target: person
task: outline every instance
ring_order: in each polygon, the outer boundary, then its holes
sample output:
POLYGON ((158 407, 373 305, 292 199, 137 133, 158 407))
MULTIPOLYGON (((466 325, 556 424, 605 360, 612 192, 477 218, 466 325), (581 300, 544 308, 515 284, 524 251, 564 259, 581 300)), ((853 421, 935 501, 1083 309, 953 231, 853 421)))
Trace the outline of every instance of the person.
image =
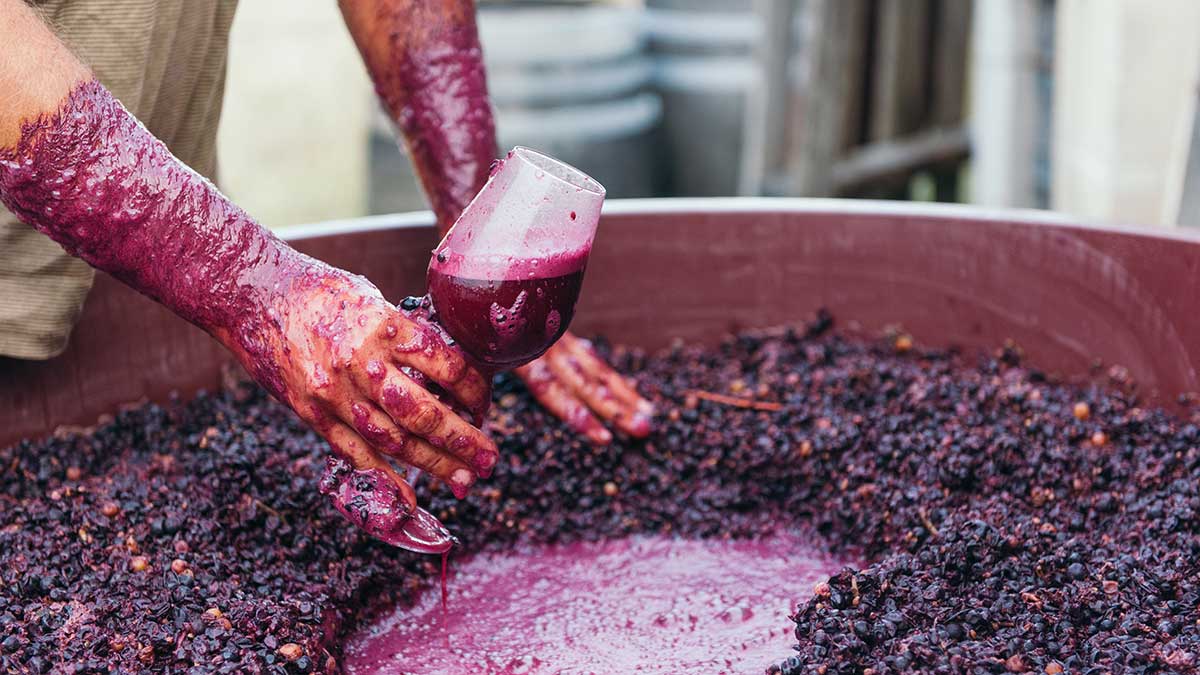
MULTIPOLYGON (((237 0, 202 0, 172 3, 150 0, 0 0, 0 199, 13 215, 0 212, 0 355, 43 360, 61 352, 91 283, 91 267, 103 270, 201 327, 229 349, 251 376, 328 441, 335 454, 359 473, 384 477, 410 514, 416 507, 415 493, 390 460, 421 469, 444 481, 460 498, 499 461, 497 446, 479 428, 490 399, 490 383, 425 315, 393 306, 367 280, 300 254, 261 226, 214 188, 216 127, 221 107, 227 37, 237 0)), ((485 181, 497 150, 472 0, 340 0, 341 11, 382 102, 404 138, 443 235, 485 181)), ((649 434, 653 408, 583 340, 569 334, 539 359, 516 372, 543 405, 595 443, 611 441, 610 426, 637 437, 649 434)), ((330 491, 342 512, 365 527, 364 485, 330 491)))

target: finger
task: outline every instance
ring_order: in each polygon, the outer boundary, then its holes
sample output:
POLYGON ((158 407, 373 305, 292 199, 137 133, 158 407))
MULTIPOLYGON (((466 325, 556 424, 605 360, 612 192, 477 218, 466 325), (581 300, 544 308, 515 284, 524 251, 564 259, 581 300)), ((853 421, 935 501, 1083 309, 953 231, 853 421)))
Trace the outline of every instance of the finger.
POLYGON ((400 318, 385 322, 381 329, 383 339, 389 344, 393 362, 399 366, 408 366, 426 375, 473 413, 478 413, 486 409, 490 401, 490 380, 468 364, 461 352, 450 347, 433 328, 408 319, 400 318))
POLYGON ((340 422, 334 422, 321 432, 337 455, 347 461, 357 469, 362 470, 378 469, 383 472, 397 485, 404 500, 412 509, 417 508, 416 495, 412 488, 395 470, 388 462, 373 451, 368 443, 350 427, 340 422))
POLYGON ((595 444, 606 444, 612 441, 612 434, 588 408, 586 404, 561 382, 557 381, 546 364, 546 357, 516 369, 515 373, 525 382, 527 387, 533 395, 549 412, 565 422, 576 432, 582 434, 595 444))
MULTIPOLYGON (((569 351, 561 350, 544 358, 551 375, 585 404, 599 417, 617 426, 617 428, 633 436, 646 436, 650 432, 649 417, 637 410, 636 405, 629 405, 618 398, 604 380, 589 376, 584 372, 581 360, 569 351)), ((589 354, 582 354, 585 359, 599 360, 589 354)), ((600 361, 602 368, 608 367, 600 361)))
POLYGON ((383 409, 395 424, 410 435, 426 441, 428 445, 447 451, 473 467, 483 476, 489 475, 499 458, 498 448, 484 433, 466 421, 425 389, 397 369, 373 361, 368 363, 356 384, 383 409))
POLYGON ((587 347, 579 347, 568 345, 551 359, 549 364, 553 374, 563 379, 594 412, 630 436, 641 438, 650 435, 650 424, 654 416, 654 408, 649 401, 642 399, 622 376, 587 347))
POLYGON ((562 343, 564 349, 576 357, 585 377, 599 381, 609 388, 614 396, 628 407, 633 408, 648 415, 653 415, 653 405, 639 394, 629 381, 597 354, 589 342, 568 334, 564 336, 562 343))
POLYGON ((605 388, 589 382, 585 377, 578 360, 573 354, 563 351, 559 351, 543 359, 552 377, 586 404, 597 415, 603 419, 613 419, 621 412, 621 403, 605 388))
POLYGON ((428 472, 447 483, 458 498, 463 498, 475 482, 476 475, 465 462, 398 428, 395 423, 386 413, 370 402, 363 401, 353 403, 341 412, 344 422, 352 427, 358 435, 376 450, 407 464, 428 472))
POLYGON ((333 447, 336 458, 330 457, 320 483, 320 492, 330 497, 335 508, 354 524, 379 540, 408 550, 425 553, 444 553, 456 543, 456 539, 430 514, 417 506, 411 486, 399 476, 385 460, 363 451, 365 441, 350 428, 340 423, 332 423, 325 432, 333 447), (348 457, 356 457, 365 464, 352 471, 348 457))

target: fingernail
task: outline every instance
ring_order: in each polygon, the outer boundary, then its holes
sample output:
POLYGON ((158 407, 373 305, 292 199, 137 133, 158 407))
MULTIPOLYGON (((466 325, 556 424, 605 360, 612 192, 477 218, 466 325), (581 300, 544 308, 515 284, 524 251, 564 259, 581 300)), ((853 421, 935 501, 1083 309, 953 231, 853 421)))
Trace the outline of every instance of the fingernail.
POLYGON ((382 539, 386 542, 407 550, 429 554, 441 554, 460 542, 436 518, 424 510, 417 507, 412 517, 406 520, 399 531, 395 532, 389 537, 382 539))
POLYGON ((628 424, 630 434, 636 437, 643 437, 650 434, 652 423, 652 417, 642 412, 636 412, 631 417, 628 424))
POLYGON ((476 454, 474 459, 475 463, 481 471, 490 471, 494 467, 497 461, 497 454, 488 450, 479 450, 476 454))
POLYGON ((474 482, 474 475, 470 472, 464 469, 458 469, 452 473, 450 483, 452 490, 457 498, 461 499, 465 497, 468 490, 474 482))
POLYGON ((604 428, 600 428, 588 434, 593 442, 599 444, 609 444, 613 439, 612 433, 604 428))

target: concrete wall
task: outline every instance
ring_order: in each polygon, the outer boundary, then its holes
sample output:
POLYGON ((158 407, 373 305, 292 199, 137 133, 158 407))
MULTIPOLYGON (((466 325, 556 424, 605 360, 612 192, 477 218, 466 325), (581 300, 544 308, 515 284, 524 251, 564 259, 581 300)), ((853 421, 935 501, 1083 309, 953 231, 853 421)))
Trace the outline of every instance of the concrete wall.
POLYGON ((1194 102, 1200 65, 1200 3, 1193 0, 1059 0, 1057 11, 1052 195, 1054 208, 1089 220, 1151 225, 1174 225, 1178 203, 1178 192, 1194 115, 1194 102))

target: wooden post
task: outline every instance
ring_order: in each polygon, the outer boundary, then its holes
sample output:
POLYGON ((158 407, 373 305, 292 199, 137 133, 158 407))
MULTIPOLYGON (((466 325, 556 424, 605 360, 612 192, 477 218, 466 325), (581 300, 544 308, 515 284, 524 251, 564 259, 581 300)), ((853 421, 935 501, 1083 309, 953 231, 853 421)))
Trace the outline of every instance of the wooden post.
POLYGON ((856 120, 849 119, 849 102, 855 99, 861 80, 860 65, 865 44, 867 8, 867 0, 809 0, 803 4, 803 16, 805 57, 801 63, 800 86, 792 118, 794 131, 788 140, 789 156, 790 194, 807 196, 826 196, 833 193, 832 165, 843 152, 849 124, 857 125, 856 120))
POLYGON ((1194 89, 1190 114, 1186 115, 1190 122, 1184 130, 1185 137, 1180 145, 1183 150, 1169 172, 1168 199, 1167 208, 1174 211, 1173 221, 1178 225, 1188 227, 1200 227, 1200 117, 1196 114, 1200 109, 1200 89, 1194 89))
POLYGON ((929 123, 936 126, 955 126, 962 122, 965 100, 968 45, 970 41, 972 0, 934 0, 931 10, 933 27, 932 44, 932 97, 929 123))
POLYGON ((794 50, 793 33, 796 0, 755 0, 755 11, 763 27, 763 38, 755 48, 756 63, 761 73, 761 78, 755 91, 747 95, 747 102, 743 125, 743 148, 738 190, 740 195, 761 195, 768 191, 768 184, 773 176, 786 162, 786 145, 780 141, 785 137, 788 108, 794 87, 790 77, 791 56, 794 50))
POLYGON ((929 101, 927 85, 931 71, 929 67, 929 34, 930 0, 878 0, 870 119, 870 136, 872 141, 888 140, 920 129, 926 119, 929 101))
MULTIPOLYGON (((931 96, 928 124, 938 127, 957 127, 963 122, 965 102, 967 58, 971 22, 972 0, 934 0, 931 10, 932 37, 931 96)), ((931 173, 935 186, 937 202, 960 202, 959 188, 960 161, 932 167, 931 173)))

